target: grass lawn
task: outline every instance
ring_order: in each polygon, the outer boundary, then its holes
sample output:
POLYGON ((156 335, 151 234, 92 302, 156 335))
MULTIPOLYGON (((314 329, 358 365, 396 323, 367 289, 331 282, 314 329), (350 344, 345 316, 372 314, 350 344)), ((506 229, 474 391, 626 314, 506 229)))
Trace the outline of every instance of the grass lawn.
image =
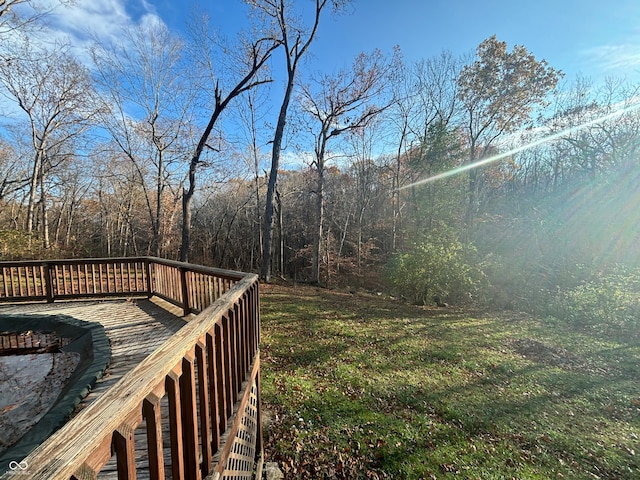
POLYGON ((480 479, 640 479, 640 332, 606 329, 587 329, 513 312, 484 312, 450 308, 437 309, 411 306, 374 296, 349 295, 314 288, 262 285, 262 401, 269 422, 264 431, 266 461, 277 461, 287 478, 388 478, 411 479, 461 478, 480 479))

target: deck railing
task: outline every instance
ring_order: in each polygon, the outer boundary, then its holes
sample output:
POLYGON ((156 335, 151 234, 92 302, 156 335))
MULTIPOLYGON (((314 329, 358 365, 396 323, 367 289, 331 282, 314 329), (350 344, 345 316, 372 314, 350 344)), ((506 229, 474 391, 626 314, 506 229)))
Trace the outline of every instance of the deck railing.
POLYGON ((25 262, 0 262, 0 301, 28 301, 138 295, 157 296, 182 308, 184 313, 198 313, 183 328, 118 382, 4 475, 2 479, 82 480, 95 479, 108 461, 115 455, 118 479, 135 479, 137 475, 155 479, 251 479, 261 470, 262 457, 259 370, 259 305, 257 276, 149 257, 135 258, 31 261, 25 262), (143 435, 146 445, 146 459, 136 458, 135 441, 143 435), (169 448, 163 447, 163 423, 168 424, 169 448))

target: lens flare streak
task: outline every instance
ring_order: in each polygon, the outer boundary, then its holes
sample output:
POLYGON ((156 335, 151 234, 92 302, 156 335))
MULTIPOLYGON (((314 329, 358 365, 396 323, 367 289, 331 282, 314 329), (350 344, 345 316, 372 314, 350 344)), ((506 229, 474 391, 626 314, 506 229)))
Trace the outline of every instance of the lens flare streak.
POLYGON ((552 142, 566 136, 591 126, 611 119, 636 110, 640 109, 640 99, 636 98, 631 104, 626 107, 618 109, 610 113, 585 122, 581 124, 541 138, 529 143, 496 155, 471 163, 455 168, 398 188, 398 190, 402 190, 418 186, 445 178, 498 161, 504 158, 509 157, 523 151, 543 144, 552 142))

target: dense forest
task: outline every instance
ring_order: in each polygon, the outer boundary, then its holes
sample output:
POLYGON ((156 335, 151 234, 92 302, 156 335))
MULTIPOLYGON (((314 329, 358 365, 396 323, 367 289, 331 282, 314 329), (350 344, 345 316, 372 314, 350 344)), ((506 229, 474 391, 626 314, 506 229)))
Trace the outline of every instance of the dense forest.
POLYGON ((304 60, 329 13, 347 3, 316 0, 314 14, 298 17, 293 3, 263 0, 245 1, 255 25, 235 40, 218 36, 209 19, 194 20, 183 38, 159 24, 148 24, 109 43, 93 42, 81 54, 69 45, 32 41, 45 27, 46 14, 33 2, 10 1, 0 4, 0 215, 0 256, 1 260, 61 257, 153 255, 247 271, 332 287, 384 291, 416 303, 431 303, 435 297, 450 303, 477 302, 499 307, 534 310, 561 309, 567 315, 601 314, 592 307, 607 304, 632 315, 639 307, 631 294, 638 285, 640 225, 638 219, 640 124, 637 85, 613 77, 596 84, 587 78, 569 78, 525 47, 488 37, 471 53, 460 58, 448 52, 412 63, 403 60, 401 46, 393 52, 366 51, 338 72, 317 73, 304 60), (271 78, 276 68, 287 72, 284 92, 271 78), (265 121, 267 108, 279 111, 277 125, 265 121), (285 153, 298 166, 282 166, 285 153))

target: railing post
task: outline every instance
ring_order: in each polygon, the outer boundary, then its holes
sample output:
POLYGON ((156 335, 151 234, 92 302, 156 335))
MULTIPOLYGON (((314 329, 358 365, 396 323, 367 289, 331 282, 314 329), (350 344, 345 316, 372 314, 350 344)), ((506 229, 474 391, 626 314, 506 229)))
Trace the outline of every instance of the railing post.
POLYGON ((44 277, 46 295, 46 299, 47 303, 53 303, 54 299, 53 290, 53 284, 51 270, 52 266, 48 263, 44 263, 44 277))
POLYGON ((189 303, 189 295, 187 282, 186 275, 186 269, 183 267, 179 267, 180 280, 181 284, 182 296, 183 316, 187 316, 191 311, 189 303))
POLYGON ((153 295, 152 284, 153 286, 152 280, 152 276, 151 261, 149 258, 145 258, 144 265, 145 263, 146 273, 146 287, 148 298, 151 298, 153 295))

